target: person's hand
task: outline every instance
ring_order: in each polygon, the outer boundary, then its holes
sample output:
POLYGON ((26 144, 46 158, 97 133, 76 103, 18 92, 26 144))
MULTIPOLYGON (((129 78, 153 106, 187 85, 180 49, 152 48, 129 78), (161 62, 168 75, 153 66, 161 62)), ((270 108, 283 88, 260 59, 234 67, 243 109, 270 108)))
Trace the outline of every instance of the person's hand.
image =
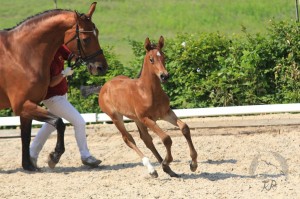
POLYGON ((68 67, 64 69, 61 73, 64 77, 71 76, 72 75, 74 71, 69 67, 68 67))

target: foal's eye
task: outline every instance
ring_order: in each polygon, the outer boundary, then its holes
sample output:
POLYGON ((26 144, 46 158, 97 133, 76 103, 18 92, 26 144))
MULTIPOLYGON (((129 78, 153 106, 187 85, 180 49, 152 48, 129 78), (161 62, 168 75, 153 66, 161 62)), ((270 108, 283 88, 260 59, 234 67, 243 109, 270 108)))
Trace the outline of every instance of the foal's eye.
POLYGON ((90 43, 91 39, 89 36, 88 38, 86 38, 82 39, 83 43, 86 45, 88 45, 90 43))
POLYGON ((150 57, 150 61, 153 65, 154 61, 154 59, 151 55, 150 57))

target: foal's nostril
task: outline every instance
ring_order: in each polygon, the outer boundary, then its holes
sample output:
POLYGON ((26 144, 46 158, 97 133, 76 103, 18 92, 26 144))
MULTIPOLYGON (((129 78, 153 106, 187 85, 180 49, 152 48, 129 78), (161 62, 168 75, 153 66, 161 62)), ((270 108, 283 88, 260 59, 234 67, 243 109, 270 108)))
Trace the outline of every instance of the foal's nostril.
POLYGON ((169 78, 169 74, 167 74, 169 73, 165 74, 164 73, 160 75, 161 79, 164 80, 168 80, 169 78))

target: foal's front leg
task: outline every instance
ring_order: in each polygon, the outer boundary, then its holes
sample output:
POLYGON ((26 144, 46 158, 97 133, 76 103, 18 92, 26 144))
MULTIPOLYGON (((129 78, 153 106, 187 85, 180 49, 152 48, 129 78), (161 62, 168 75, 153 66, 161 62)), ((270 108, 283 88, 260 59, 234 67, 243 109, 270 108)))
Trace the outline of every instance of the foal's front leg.
POLYGON ((195 171, 196 171, 198 165, 197 162, 197 156, 198 156, 193 144, 191 137, 190 130, 187 124, 181 121, 176 115, 171 108, 170 110, 169 108, 168 114, 162 118, 163 120, 167 121, 176 126, 179 127, 187 141, 190 151, 190 155, 192 159, 191 163, 190 164, 190 170, 194 172, 195 171))
POLYGON ((171 177, 179 177, 179 175, 172 171, 169 165, 173 160, 173 158, 171 152, 172 141, 171 137, 164 132, 156 123, 156 122, 147 117, 144 118, 140 121, 149 128, 159 136, 166 148, 166 156, 164 160, 162 162, 162 167, 164 171, 164 172, 168 173, 171 177))

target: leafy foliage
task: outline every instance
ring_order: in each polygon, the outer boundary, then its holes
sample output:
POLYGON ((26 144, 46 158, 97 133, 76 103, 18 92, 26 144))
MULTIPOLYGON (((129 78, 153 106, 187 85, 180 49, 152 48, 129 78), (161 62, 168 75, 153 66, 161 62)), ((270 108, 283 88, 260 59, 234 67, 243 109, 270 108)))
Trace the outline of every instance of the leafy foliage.
MULTIPOLYGON (((250 35, 244 27, 243 31, 243 35, 234 35, 230 37, 218 33, 186 34, 179 35, 174 39, 170 39, 166 41, 167 68, 172 77, 164 87, 171 100, 171 106, 175 108, 210 107, 244 105, 283 103, 293 103, 299 101, 299 43, 299 24, 294 22, 277 22, 271 21, 266 34, 262 35, 260 34, 250 35)), ((135 50, 137 63, 140 59, 142 51, 135 50)), ((137 43, 132 43, 135 49, 137 43)))

